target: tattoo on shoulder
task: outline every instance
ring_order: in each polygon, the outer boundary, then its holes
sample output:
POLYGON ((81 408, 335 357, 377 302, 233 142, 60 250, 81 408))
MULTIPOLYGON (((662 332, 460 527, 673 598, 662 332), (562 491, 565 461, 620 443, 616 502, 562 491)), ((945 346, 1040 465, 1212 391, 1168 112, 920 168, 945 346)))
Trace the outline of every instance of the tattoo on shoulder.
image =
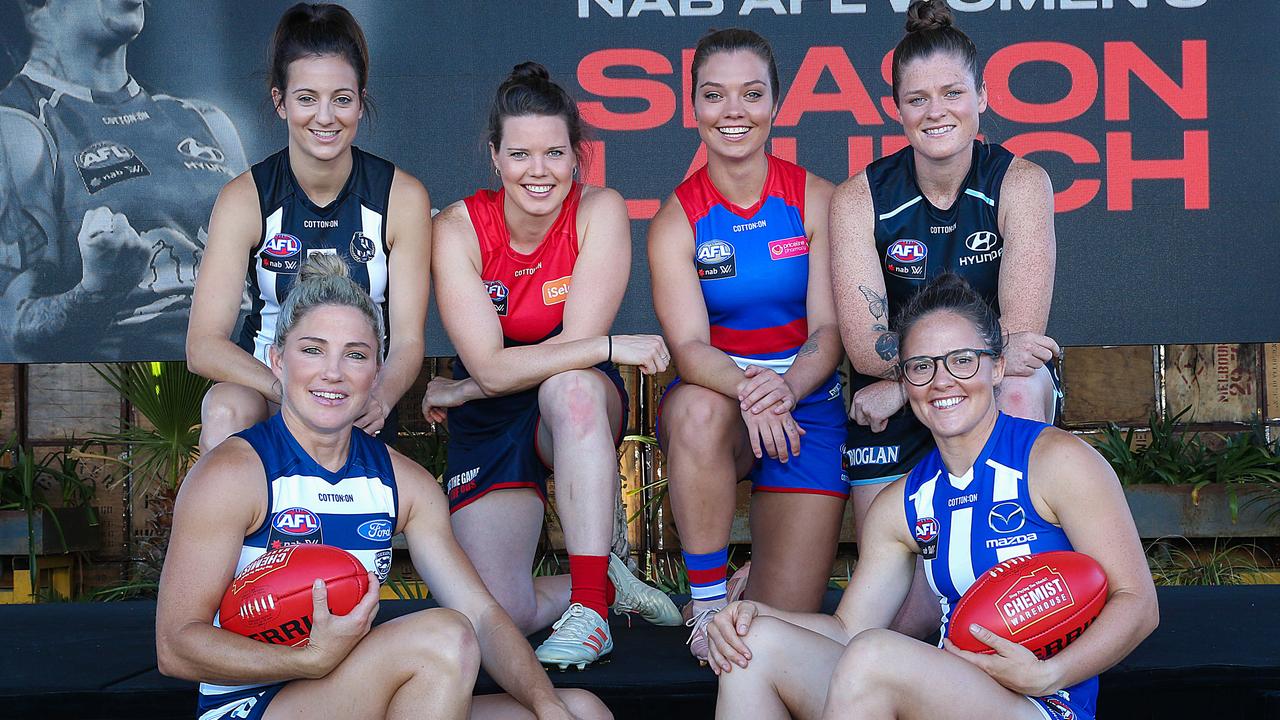
POLYGON ((819 344, 817 338, 811 335, 799 349, 797 353, 798 357, 806 356, 816 354, 819 349, 819 344))
POLYGON ((888 302, 886 297, 863 285, 860 284, 858 288, 868 302, 868 308, 872 316, 877 320, 883 318, 887 314, 888 302))
POLYGON ((885 332, 878 337, 876 341, 876 351, 880 358, 887 362, 897 362, 899 351, 899 340, 897 332, 885 332))

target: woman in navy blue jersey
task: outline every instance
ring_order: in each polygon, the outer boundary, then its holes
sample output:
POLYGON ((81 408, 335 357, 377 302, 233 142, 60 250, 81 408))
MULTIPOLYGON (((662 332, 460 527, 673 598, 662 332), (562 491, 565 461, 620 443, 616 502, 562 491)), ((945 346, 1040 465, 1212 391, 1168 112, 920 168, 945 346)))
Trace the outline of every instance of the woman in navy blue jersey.
MULTIPOLYGON (((1052 295, 1055 260, 1052 187, 1043 169, 977 137, 987 97, 973 42, 955 26, 952 14, 944 1, 916 0, 908 8, 907 32, 894 50, 892 68, 893 95, 909 147, 875 162, 840 186, 832 198, 833 283, 843 343, 855 369, 851 381, 852 398, 843 462, 852 492, 856 526, 861 529, 868 506, 884 485, 909 471, 933 447, 928 432, 912 414, 896 377, 899 339, 888 327, 888 319, 927 281, 947 270, 960 274, 993 307, 1008 338, 1005 379, 998 398, 1001 409, 1016 416, 1052 422, 1057 396, 1051 361, 1060 349, 1045 333, 1052 295)), ((919 575, 917 590, 895 627, 917 635, 936 625, 937 613, 919 575)))
POLYGON ((929 284, 908 303, 894 324, 901 341, 901 390, 937 445, 909 475, 888 485, 870 507, 860 545, 860 560, 834 616, 787 613, 750 600, 732 604, 716 616, 708 630, 713 666, 720 674, 718 716, 765 718, 912 718, 1054 720, 1093 720, 1096 711, 1097 675, 1126 657, 1159 623, 1156 595, 1132 518, 1113 469, 1080 438, 1042 423, 1004 414, 997 408, 996 391, 1007 378, 1003 330, 991 309, 963 280, 948 272, 929 284), (1049 661, 976 625, 963 629, 996 651, 988 656, 961 651, 946 641, 944 651, 887 629, 909 592, 918 556, 922 556, 946 636, 952 610, 977 577, 1005 558, 1072 548, 1095 559, 1108 577, 1107 604, 1090 629, 1049 661), (999 519, 1021 517, 1016 526, 999 519))
POLYGON ((193 371, 219 382, 204 398, 200 449, 209 450, 231 434, 264 419, 280 400, 280 387, 267 366, 267 351, 274 339, 279 308, 308 256, 331 253, 345 261, 353 278, 370 294, 387 320, 387 354, 363 412, 356 418, 356 425, 374 434, 384 427, 395 404, 416 378, 422 362, 429 279, 430 199, 421 182, 392 164, 352 145, 367 105, 369 58, 364 35, 349 11, 339 5, 299 3, 287 10, 277 26, 272 42, 269 79, 273 104, 288 128, 289 145, 225 185, 212 212, 208 243, 197 281, 187 338, 187 360, 193 371), (232 339, 244 294, 251 306, 238 338, 232 339))

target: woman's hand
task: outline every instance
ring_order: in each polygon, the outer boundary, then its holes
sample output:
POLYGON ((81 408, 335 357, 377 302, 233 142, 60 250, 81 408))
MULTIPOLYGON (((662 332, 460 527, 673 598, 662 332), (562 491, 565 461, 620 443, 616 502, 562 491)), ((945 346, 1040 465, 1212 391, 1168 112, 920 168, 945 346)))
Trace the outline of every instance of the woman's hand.
POLYGON ((354 422, 354 425, 372 436, 381 430, 392 407, 371 393, 366 403, 364 414, 354 422))
POLYGON ((746 425, 753 454, 759 460, 765 453, 782 463, 786 463, 791 455, 800 455, 800 437, 807 433, 795 420, 789 411, 779 414, 771 412, 757 414, 742 410, 741 414, 746 425))
POLYGON ((981 669, 1003 686, 1017 693, 1033 697, 1042 697, 1056 692, 1058 681, 1051 662, 1041 661, 1029 650, 974 623, 969 629, 974 638, 995 650, 995 654, 980 654, 957 649, 948 637, 944 642, 945 649, 981 669))
POLYGON ((333 615, 328 611, 327 590, 323 581, 318 578, 313 585, 313 624, 308 642, 303 651, 310 653, 308 664, 311 670, 308 677, 315 678, 324 677, 343 661, 370 630, 379 605, 380 586, 375 573, 369 572, 368 577, 369 587, 364 596, 347 615, 333 615))
POLYGON ((723 672, 731 672, 733 665, 746 668, 751 658, 751 653, 744 640, 750 629, 752 622, 759 613, 757 605, 749 601, 736 601, 728 605, 715 615, 706 627, 705 631, 708 641, 710 666, 717 675, 723 672))
POLYGON ((857 424, 869 426, 872 432, 882 432, 887 426, 888 420, 906 404, 906 395, 897 381, 881 380, 854 392, 849 415, 857 424))
POLYGON ((1029 377, 1054 358, 1060 355, 1060 347, 1052 338, 1026 331, 1011 333, 1003 353, 1005 360, 1005 375, 1019 377, 1029 377))
POLYGON ((464 391, 464 385, 468 380, 458 380, 437 376, 430 381, 424 393, 422 404, 423 417, 429 422, 434 423, 444 422, 447 416, 446 408, 457 407, 469 400, 464 391))
POLYGON ((777 414, 792 411, 797 407, 797 400, 795 394, 783 377, 773 370, 755 365, 748 365, 744 372, 745 378, 738 384, 737 388, 741 411, 758 414, 770 408, 777 414))
POLYGON ((670 352, 661 336, 657 335, 615 335, 608 338, 611 345, 611 360, 617 364, 639 366, 644 374, 652 375, 665 371, 670 363, 670 352))

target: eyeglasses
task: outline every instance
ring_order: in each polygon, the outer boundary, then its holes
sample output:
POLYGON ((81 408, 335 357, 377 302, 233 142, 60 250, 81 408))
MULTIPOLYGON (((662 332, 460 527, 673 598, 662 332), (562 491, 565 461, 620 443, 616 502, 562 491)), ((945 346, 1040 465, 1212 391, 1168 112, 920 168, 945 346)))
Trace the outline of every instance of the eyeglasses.
POLYGON ((963 380, 971 378, 978 372, 981 356, 986 355, 994 358, 998 355, 990 350, 982 349, 960 348, 939 356, 914 356, 900 362, 902 374, 911 385, 922 386, 929 384, 935 376, 940 359, 950 374, 957 379, 963 380))

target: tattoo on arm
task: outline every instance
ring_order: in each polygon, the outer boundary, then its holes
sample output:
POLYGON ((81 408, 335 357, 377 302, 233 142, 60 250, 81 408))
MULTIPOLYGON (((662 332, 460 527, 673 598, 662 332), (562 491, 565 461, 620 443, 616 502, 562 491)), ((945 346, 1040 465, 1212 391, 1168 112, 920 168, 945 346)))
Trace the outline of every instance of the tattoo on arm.
POLYGON ((797 357, 801 357, 816 354, 819 349, 819 344, 816 336, 811 335, 799 349, 797 353, 797 357))
POLYGON ((898 333, 889 331, 884 325, 877 325, 872 329, 883 331, 881 335, 877 338, 875 346, 877 353, 881 359, 887 362, 897 362, 899 353, 898 345, 899 343, 898 333))
POLYGON ((865 286, 860 285, 859 289, 868 303, 868 308, 870 313, 874 319, 879 320, 887 315, 888 301, 886 297, 865 286))

